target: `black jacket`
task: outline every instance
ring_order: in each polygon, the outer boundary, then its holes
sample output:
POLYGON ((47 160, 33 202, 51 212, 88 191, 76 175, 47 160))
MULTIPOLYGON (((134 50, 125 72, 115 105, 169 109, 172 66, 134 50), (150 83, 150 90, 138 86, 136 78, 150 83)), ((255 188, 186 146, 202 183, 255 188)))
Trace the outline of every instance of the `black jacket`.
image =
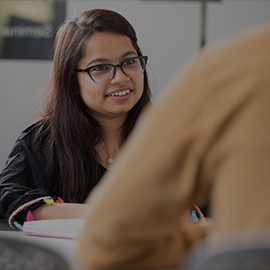
MULTIPOLYGON (((21 132, 15 143, 15 144, 7 160, 4 168, 0 175, 0 216, 7 220, 14 210, 25 203, 37 198, 46 196, 50 196, 56 199, 62 196, 61 192, 56 192, 49 182, 46 178, 44 169, 47 156, 46 153, 46 147, 40 147, 43 145, 47 138, 46 132, 40 132, 43 126, 42 122, 38 122, 33 124, 21 132)), ((23 223, 23 219, 29 210, 33 211, 45 202, 41 201, 24 210, 16 215, 15 220, 21 224, 23 223)), ((104 167, 100 165, 101 176, 106 170, 104 167)), ((89 192, 93 187, 89 185, 89 192)))

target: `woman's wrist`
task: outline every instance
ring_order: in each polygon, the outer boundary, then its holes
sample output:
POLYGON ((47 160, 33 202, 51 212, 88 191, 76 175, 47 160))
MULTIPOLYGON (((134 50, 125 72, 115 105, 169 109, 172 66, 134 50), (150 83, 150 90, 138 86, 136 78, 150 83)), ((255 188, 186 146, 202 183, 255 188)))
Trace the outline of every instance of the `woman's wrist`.
POLYGON ((32 213, 34 218, 38 220, 39 219, 62 219, 67 218, 65 219, 74 218, 82 218, 82 214, 85 207, 83 204, 73 203, 56 203, 49 205, 50 204, 45 204, 39 207, 35 210, 32 213))

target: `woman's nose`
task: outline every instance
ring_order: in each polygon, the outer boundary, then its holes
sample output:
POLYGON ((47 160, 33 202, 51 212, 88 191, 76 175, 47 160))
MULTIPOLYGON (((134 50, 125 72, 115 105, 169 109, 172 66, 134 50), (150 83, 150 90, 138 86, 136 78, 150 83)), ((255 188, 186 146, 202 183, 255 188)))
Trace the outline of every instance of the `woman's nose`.
POLYGON ((119 66, 118 68, 116 68, 115 74, 112 80, 111 81, 112 84, 119 83, 124 84, 122 83, 126 83, 129 80, 131 79, 126 75, 125 74, 119 66))

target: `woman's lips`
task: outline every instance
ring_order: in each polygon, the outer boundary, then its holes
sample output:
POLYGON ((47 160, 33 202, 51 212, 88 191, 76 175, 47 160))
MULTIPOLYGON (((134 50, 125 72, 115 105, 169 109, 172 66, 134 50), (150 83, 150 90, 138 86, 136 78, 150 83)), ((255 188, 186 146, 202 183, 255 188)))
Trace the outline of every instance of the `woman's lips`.
POLYGON ((126 90, 116 91, 111 93, 107 95, 106 96, 106 97, 119 101, 123 101, 127 100, 130 96, 132 92, 132 90, 128 89, 126 90))

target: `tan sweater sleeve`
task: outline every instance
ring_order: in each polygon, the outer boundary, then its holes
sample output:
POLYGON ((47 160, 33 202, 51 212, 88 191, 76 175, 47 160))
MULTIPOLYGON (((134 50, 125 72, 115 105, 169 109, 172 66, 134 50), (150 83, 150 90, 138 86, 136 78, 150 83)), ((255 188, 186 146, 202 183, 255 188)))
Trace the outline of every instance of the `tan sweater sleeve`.
POLYGON ((200 204, 207 201, 211 203, 214 222, 210 232, 215 232, 246 227, 269 225, 270 221, 262 214, 253 212, 257 219, 247 219, 248 210, 244 209, 245 205, 254 211, 262 202, 256 201, 253 191, 262 194, 265 203, 270 206, 269 196, 266 194, 270 187, 269 182, 270 166, 267 166, 270 159, 270 121, 262 121, 266 115, 270 115, 269 77, 264 68, 269 68, 269 62, 262 55, 259 60, 250 56, 255 47, 263 44, 269 49, 267 42, 260 44, 248 39, 243 51, 242 41, 202 56, 183 73, 175 78, 169 86, 165 96, 158 101, 156 106, 149 106, 143 114, 113 168, 112 172, 108 172, 86 202, 91 204, 91 209, 87 214, 87 221, 80 238, 77 259, 82 266, 92 268, 127 269, 173 267, 179 265, 186 250, 191 244, 207 234, 207 230, 202 225, 189 222, 186 213, 194 203, 200 204), (236 63, 233 69, 229 63, 236 63), (266 184, 268 188, 262 187, 261 183, 266 184))

